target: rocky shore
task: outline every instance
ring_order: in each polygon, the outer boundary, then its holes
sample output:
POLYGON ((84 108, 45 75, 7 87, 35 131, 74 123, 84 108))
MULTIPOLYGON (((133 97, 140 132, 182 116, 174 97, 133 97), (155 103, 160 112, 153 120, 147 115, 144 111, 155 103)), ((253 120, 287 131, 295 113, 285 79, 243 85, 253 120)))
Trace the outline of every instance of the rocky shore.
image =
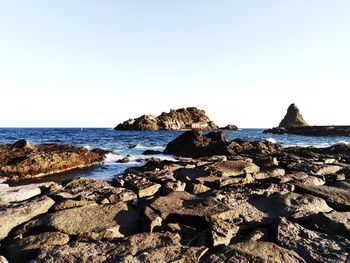
POLYGON ((89 166, 96 164, 102 163, 105 157, 106 151, 99 149, 95 149, 91 151, 81 147, 77 147, 70 145, 50 144, 32 145, 26 140, 21 140, 12 144, 0 145, 0 177, 4 180, 16 180, 37 177, 41 177, 49 174, 56 173, 78 168, 89 166))
POLYGON ((111 182, 80 178, 58 184, 51 182, 13 187, 0 183, 0 256, 0 262, 27 262, 32 259, 36 262, 235 262, 350 262, 350 145, 340 144, 326 148, 300 147, 285 148, 280 145, 265 141, 252 142, 240 140, 227 141, 223 132, 212 132, 205 135, 195 131, 187 131, 168 144, 164 153, 178 155, 178 162, 153 159, 141 167, 130 168, 111 182))

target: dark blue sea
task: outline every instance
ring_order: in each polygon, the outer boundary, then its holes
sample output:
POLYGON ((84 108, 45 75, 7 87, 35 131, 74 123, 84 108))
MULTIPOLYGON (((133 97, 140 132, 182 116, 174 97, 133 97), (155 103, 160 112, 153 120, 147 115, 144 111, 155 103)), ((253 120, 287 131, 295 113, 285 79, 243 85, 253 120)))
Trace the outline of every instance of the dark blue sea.
MULTIPOLYGON (((162 151, 169 142, 181 134, 181 131, 118 131, 108 128, 88 128, 84 129, 72 128, 0 128, 0 144, 12 143, 20 139, 28 139, 32 144, 51 143, 72 144, 76 146, 81 146, 89 149, 100 148, 115 152, 117 154, 109 154, 104 164, 84 169, 79 169, 62 174, 52 175, 50 179, 58 181, 69 178, 82 176, 92 178, 109 180, 117 176, 124 171, 127 167, 141 165, 143 164, 135 160, 141 157, 151 157, 149 156, 142 156, 142 152, 148 149, 162 151), (131 162, 124 164, 117 163, 115 161, 127 155, 131 155, 131 162)), ((285 146, 309 146, 324 147, 339 143, 350 143, 350 137, 313 137, 294 135, 285 135, 263 134, 263 129, 241 129, 236 131, 225 131, 227 139, 233 139, 238 138, 248 140, 267 140, 279 143, 285 146)), ((158 155, 156 156, 165 159, 173 159, 172 156, 158 155)))

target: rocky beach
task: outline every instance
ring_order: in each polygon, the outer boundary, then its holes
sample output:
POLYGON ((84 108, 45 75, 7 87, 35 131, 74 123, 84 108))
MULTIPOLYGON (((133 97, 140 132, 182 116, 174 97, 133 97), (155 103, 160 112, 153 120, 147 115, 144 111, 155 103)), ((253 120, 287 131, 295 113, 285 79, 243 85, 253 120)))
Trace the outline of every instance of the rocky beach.
POLYGON ((188 131, 181 134, 167 144, 162 154, 173 155, 175 160, 163 160, 152 156, 141 166, 129 167, 120 175, 109 181, 84 178, 77 178, 59 182, 49 181, 13 186, 13 181, 19 182, 27 177, 45 176, 79 166, 102 165, 108 152, 101 149, 90 150, 70 145, 34 145, 24 140, 0 146, 1 173, 0 196, 0 262, 103 262, 335 262, 348 262, 350 258, 350 144, 338 144, 327 147, 287 147, 268 141, 249 141, 241 139, 228 140, 224 132, 216 131, 205 133, 198 131, 188 131))

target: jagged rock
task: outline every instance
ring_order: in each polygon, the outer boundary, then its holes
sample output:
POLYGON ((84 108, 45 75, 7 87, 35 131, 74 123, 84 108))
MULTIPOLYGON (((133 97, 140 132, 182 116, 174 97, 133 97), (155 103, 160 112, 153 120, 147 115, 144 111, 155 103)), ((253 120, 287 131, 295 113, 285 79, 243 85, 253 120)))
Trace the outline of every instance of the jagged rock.
POLYGON ((130 160, 129 156, 127 156, 123 157, 123 158, 116 161, 118 163, 126 163, 130 162, 130 160))
POLYGON ((152 232, 155 227, 160 227, 162 224, 163 219, 156 213, 150 208, 146 206, 145 208, 142 225, 142 229, 143 231, 152 232))
POLYGON ((106 239, 112 239, 119 238, 133 234, 138 231, 140 219, 140 214, 138 210, 127 205, 125 203, 119 202, 119 203, 108 205, 90 205, 62 210, 43 216, 23 227, 27 231, 31 228, 44 227, 53 229, 69 235, 78 236, 85 239, 97 240, 106 239))
POLYGON ((115 127, 116 130, 175 130, 190 129, 209 130, 218 128, 214 122, 210 121, 203 110, 198 109, 194 107, 190 107, 188 108, 183 108, 176 110, 172 110, 168 113, 163 112, 162 114, 157 117, 150 115, 144 115, 138 118, 134 119, 130 119, 120 124, 115 127))
POLYGON ((55 202, 50 198, 46 196, 39 196, 41 197, 36 197, 30 200, 6 205, 0 205, 0 240, 4 239, 9 233, 13 228, 21 224, 30 220, 38 215, 42 214, 47 212, 51 206, 53 206, 55 202))
POLYGON ((270 242, 260 241, 251 241, 249 242, 239 243, 231 245, 225 248, 216 254, 206 257, 203 261, 203 263, 218 263, 222 262, 243 263, 257 262, 276 263, 291 263, 293 262, 298 263, 305 262, 299 255, 292 251, 283 248, 275 244, 270 242))
POLYGON ((186 186, 186 183, 182 182, 177 180, 178 181, 169 181, 164 183, 162 187, 163 187, 163 194, 167 194, 174 191, 184 191, 186 186))
POLYGON ((316 228, 325 233, 332 234, 334 234, 342 236, 350 240, 350 212, 344 212, 330 211, 332 212, 324 213, 320 213, 313 217, 312 222, 316 227, 316 228))
POLYGON ((323 262, 326 260, 332 262, 346 262, 350 260, 350 241, 348 241, 344 238, 338 236, 321 233, 306 229, 299 225, 288 221, 284 218, 282 218, 278 226, 277 236, 277 240, 280 245, 297 253, 307 262, 323 262))
POLYGON ((226 245, 226 246, 230 243, 232 238, 237 234, 239 230, 239 226, 236 225, 235 222, 231 222, 222 220, 215 220, 217 221, 212 221, 210 225, 210 233, 212 244, 212 246, 226 245))
POLYGON ((94 164, 101 163, 104 159, 104 154, 100 154, 81 147, 76 147, 71 145, 45 144, 32 146, 28 146, 28 143, 24 143, 21 141, 11 145, 12 144, 0 145, 0 177, 2 177, 13 180, 25 178, 37 177, 68 170, 74 168, 88 166, 94 164))
MULTIPOLYGON (((124 188, 118 187, 114 187, 105 181, 85 178, 78 178, 64 183, 64 187, 58 190, 51 193, 52 196, 57 196, 61 197, 65 199, 81 199, 76 202, 67 200, 63 201, 62 207, 66 205, 71 207, 76 206, 84 205, 88 203, 88 201, 94 201, 100 203, 105 199, 108 199, 110 203, 115 203, 120 201, 124 201, 124 202, 132 200, 137 199, 136 194, 130 190, 124 188)), ((57 206, 61 206, 58 203, 57 206)))
POLYGON ((139 198, 151 196, 155 194, 161 188, 161 184, 156 183, 147 179, 146 177, 137 175, 135 174, 126 174, 124 175, 119 177, 114 180, 114 183, 123 187, 126 187, 132 190, 137 194, 139 198))
MULTIPOLYGON (((181 247, 183 252, 186 252, 185 247, 180 246, 180 238, 178 235, 169 233, 141 233, 126 238, 119 242, 114 243, 104 242, 91 243, 79 242, 70 243, 70 244, 58 247, 54 247, 43 249, 37 257, 36 262, 49 263, 83 262, 128 262, 125 258, 129 255, 133 260, 133 256, 138 257, 145 252, 147 252, 154 256, 155 251, 151 253, 152 249, 174 247, 181 247)), ((156 262, 165 262, 171 260, 170 256, 168 260, 166 257, 167 255, 166 250, 162 252, 160 250, 157 256, 161 256, 160 260, 156 260, 156 262)), ((155 262, 153 261, 143 261, 146 262, 155 262)))
POLYGON ((288 128, 298 126, 308 126, 308 125, 303 118, 299 111, 299 110, 295 104, 291 104, 288 109, 286 114, 282 121, 280 122, 279 127, 288 128))
POLYGON ((225 126, 220 128, 222 130, 238 130, 238 127, 234 125, 229 124, 225 126))

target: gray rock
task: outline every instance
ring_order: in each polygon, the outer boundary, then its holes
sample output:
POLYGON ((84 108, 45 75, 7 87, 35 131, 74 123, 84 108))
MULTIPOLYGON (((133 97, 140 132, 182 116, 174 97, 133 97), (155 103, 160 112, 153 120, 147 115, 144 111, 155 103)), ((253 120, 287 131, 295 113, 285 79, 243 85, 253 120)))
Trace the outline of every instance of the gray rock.
POLYGON ((24 201, 17 203, 6 205, 0 205, 0 240, 4 239, 13 228, 21 224, 30 220, 38 215, 45 213, 49 210, 49 208, 53 206, 55 202, 50 198, 46 196, 39 197, 35 197, 29 201, 24 201))
POLYGON ((270 242, 260 241, 248 241, 250 242, 237 243, 224 248, 223 250, 218 253, 214 255, 209 256, 202 261, 205 263, 219 263, 223 262, 242 263, 249 263, 253 262, 256 263, 260 262, 273 263, 296 263, 305 262, 299 255, 294 252, 281 247, 275 244, 270 242))
POLYGON ((288 249, 290 249, 296 252, 308 262, 323 262, 327 261, 332 262, 348 262, 350 259, 350 242, 343 238, 338 236, 330 235, 309 230, 295 223, 290 222, 283 218, 282 218, 278 226, 277 240, 280 245, 288 249))

